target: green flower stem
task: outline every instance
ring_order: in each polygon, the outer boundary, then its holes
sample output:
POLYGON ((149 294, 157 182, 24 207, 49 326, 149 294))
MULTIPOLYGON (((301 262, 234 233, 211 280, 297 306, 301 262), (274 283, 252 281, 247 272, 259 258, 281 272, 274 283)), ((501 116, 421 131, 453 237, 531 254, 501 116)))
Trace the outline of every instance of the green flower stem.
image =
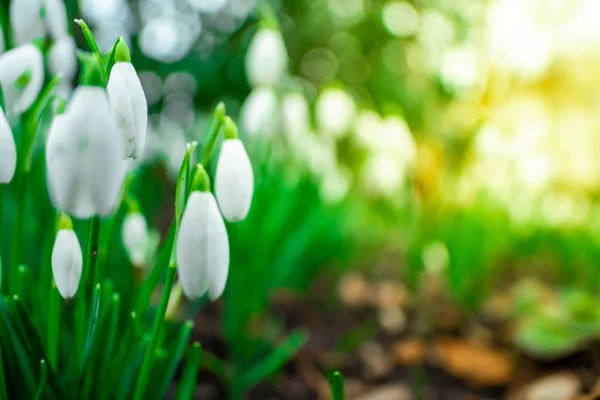
POLYGON ((134 396, 134 400, 140 400, 144 398, 146 388, 150 375, 152 365, 156 351, 158 341, 163 324, 171 292, 174 282, 176 274, 175 249, 174 245, 171 251, 171 260, 168 267, 167 274, 160 301, 152 328, 150 340, 145 352, 141 371, 137 381, 134 396))
POLYGON ((103 57, 98 45, 93 34, 91 30, 85 21, 81 19, 75 19, 75 23, 77 23, 80 27, 88 45, 92 51, 96 58, 100 67, 102 78, 104 85, 106 85, 107 79, 106 72, 103 66, 103 57))
MULTIPOLYGON (((18 266, 22 260, 23 238, 26 213, 27 199, 27 189, 28 173, 22 168, 17 175, 15 181, 17 195, 16 202, 17 206, 12 238, 9 268, 9 290, 14 293, 17 286, 18 266)), ((26 139, 21 142, 25 145, 26 139)), ((27 135, 23 134, 24 138, 27 135)))
POLYGON ((49 295, 48 331, 47 338, 48 338, 47 351, 48 361, 51 367, 54 371, 58 371, 58 342, 60 318, 60 297, 54 280, 52 280, 49 295))
POLYGON ((175 400, 185 400, 192 399, 197 383, 197 377, 200 366, 202 349, 199 342, 194 342, 191 347, 187 356, 187 359, 182 376, 178 384, 177 391, 175 395, 175 400))
MULTIPOLYGON (((0 184, 0 254, 2 254, 3 242, 3 226, 4 206, 4 200, 6 192, 5 186, 7 186, 3 184, 0 184)), ((0 278, 0 285, 2 283, 0 278)))
POLYGON ((345 400, 344 385, 344 379, 341 373, 337 371, 332 373, 329 381, 332 395, 332 400, 345 400))
POLYGON ((208 125, 208 137, 205 143, 202 143, 202 147, 201 164, 207 169, 213 152, 224 122, 225 114, 225 106, 221 101, 215 108, 210 118, 208 125))
POLYGON ((76 301, 74 317, 74 338, 73 349, 76 353, 72 362, 74 363, 73 368, 78 368, 76 376, 80 375, 86 345, 87 325, 87 305, 86 296, 87 288, 93 289, 99 281, 101 272, 96 268, 96 264, 98 252, 98 245, 100 229, 100 218, 97 215, 90 220, 88 240, 83 262, 84 262, 81 280, 82 284, 80 286, 76 301), (89 276, 93 277, 94 281, 87 285, 89 276))
POLYGON ((0 400, 7 400, 8 398, 6 390, 6 386, 4 376, 4 368, 3 364, 4 364, 2 353, 0 347, 0 400))
POLYGON ((98 260, 99 245, 101 225, 101 221, 99 216, 95 216, 90 220, 89 237, 86 253, 86 261, 88 264, 88 271, 93 274, 93 279, 91 288, 95 287, 102 280, 102 268, 98 268, 97 262, 98 260))
POLYGON ((45 360, 42 359, 40 363, 41 363, 41 366, 40 379, 37 391, 34 400, 41 400, 43 396, 44 390, 46 386, 47 376, 47 366, 45 360))

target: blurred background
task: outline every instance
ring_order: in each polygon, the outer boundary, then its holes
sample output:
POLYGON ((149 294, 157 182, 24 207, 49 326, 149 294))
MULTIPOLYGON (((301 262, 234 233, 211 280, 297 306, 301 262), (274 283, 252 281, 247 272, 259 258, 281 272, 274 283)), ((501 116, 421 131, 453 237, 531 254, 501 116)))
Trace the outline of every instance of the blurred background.
MULTIPOLYGON (((138 166, 148 179, 139 179, 133 189, 153 229, 164 233, 170 220, 174 184, 187 141, 199 140, 211 109, 220 100, 236 118, 254 165, 256 187, 251 214, 244 223, 228 226, 232 251, 231 276, 223 303, 206 307, 199 313, 202 345, 242 370, 283 335, 298 327, 308 343, 272 384, 257 387, 253 398, 326 398, 328 388, 322 372, 338 367, 345 374, 349 398, 377 399, 489 397, 565 399, 593 390, 600 363, 598 294, 600 247, 600 3, 596 0, 139 0, 82 0, 68 3, 72 15, 82 15, 94 30, 102 51, 107 51, 121 34, 128 42, 149 103, 150 119, 146 151, 138 166), (534 390, 545 390, 556 397, 535 397, 534 390)), ((218 396, 207 382, 205 396, 218 396)), ((181 305, 180 314, 199 305, 181 305)))

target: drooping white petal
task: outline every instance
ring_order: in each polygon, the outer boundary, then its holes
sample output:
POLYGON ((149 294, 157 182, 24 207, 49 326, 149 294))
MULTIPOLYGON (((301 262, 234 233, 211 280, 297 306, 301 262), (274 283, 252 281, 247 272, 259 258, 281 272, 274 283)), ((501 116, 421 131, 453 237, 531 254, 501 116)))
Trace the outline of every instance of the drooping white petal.
POLYGON ((215 188, 216 196, 221 211, 225 219, 231 222, 237 222, 243 220, 247 215, 251 204, 254 186, 254 181, 252 167, 249 158, 242 142, 238 139, 230 139, 224 141, 220 153, 216 171, 215 182, 215 188))
POLYGON ((17 153, 14 138, 10 127, 2 109, 0 107, 0 184, 7 184, 12 180, 16 167, 17 153))
POLYGON ((148 117, 147 112, 147 101, 139 78, 132 64, 127 62, 118 62, 112 68, 107 86, 107 90, 110 102, 111 111, 123 137, 126 151, 126 157, 136 158, 140 155, 144 147, 147 128, 148 117))
POLYGON ((253 86, 266 85, 272 85, 278 82, 287 69, 288 59, 287 53, 283 39, 279 31, 272 29, 261 29, 254 36, 249 46, 247 55, 245 59, 245 67, 248 80, 253 86))
POLYGON ((45 36, 45 28, 42 16, 42 0, 12 0, 10 3, 10 21, 12 29, 12 41, 17 45, 21 45, 43 37, 45 36))
POLYGON ((134 213, 130 213, 124 218, 122 230, 122 237, 123 243, 130 260, 134 267, 143 267, 146 261, 147 249, 149 239, 149 235, 147 223, 144 217, 141 213, 136 212, 134 213))
POLYGON ((62 82, 66 81, 70 81, 74 78, 77 71, 78 64, 76 56, 76 47, 74 39, 69 36, 64 36, 57 40, 49 51, 48 58, 49 70, 55 75, 62 77, 62 82))
POLYGON ((53 274, 58 290, 63 298, 70 298, 74 296, 78 288, 82 270, 82 252, 80 244, 74 231, 69 229, 60 229, 57 234, 52 253, 51 260, 53 274))
POLYGON ((56 40, 60 39, 67 36, 67 17, 66 8, 63 0, 43 0, 44 14, 44 20, 46 28, 51 36, 56 40))
POLYGON ((104 215, 110 213, 115 207, 126 170, 123 158, 124 148, 118 130, 110 114, 106 92, 100 87, 80 86, 73 92, 72 99, 63 115, 55 118, 51 127, 46 147, 47 175, 51 199, 56 207, 78 218, 85 219, 97 214, 104 215))
POLYGON ((26 111, 33 103, 36 99, 42 87, 44 78, 44 70, 42 54, 38 48, 30 44, 24 44, 5 53, 0 56, 0 83, 4 93, 7 118, 11 121, 16 116, 26 111), (24 88, 17 87, 17 79, 25 73, 30 74, 30 79, 28 85, 24 88))
POLYGON ((229 246, 227 232, 214 197, 210 192, 193 191, 190 195, 180 224, 177 238, 176 249, 179 279, 186 297, 193 300, 198 298, 208 291, 209 297, 212 301, 221 296, 226 284, 229 266, 229 246))

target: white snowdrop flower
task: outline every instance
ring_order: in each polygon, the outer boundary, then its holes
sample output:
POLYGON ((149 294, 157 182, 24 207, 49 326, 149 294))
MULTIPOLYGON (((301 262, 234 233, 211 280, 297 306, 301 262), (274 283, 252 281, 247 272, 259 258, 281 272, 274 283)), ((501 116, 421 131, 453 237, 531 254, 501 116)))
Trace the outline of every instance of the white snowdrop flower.
POLYGON ((30 42, 36 39, 45 37, 45 28, 42 15, 42 0, 12 0, 10 3, 10 23, 12 30, 12 37, 13 43, 19 45, 30 42))
POLYGON ((81 247, 75 232, 71 229, 60 229, 57 234, 52 253, 51 260, 53 275, 58 289, 62 297, 66 299, 74 296, 77 291, 81 277, 82 267, 82 252, 81 247))
POLYGON ((132 213, 128 213, 123 222, 122 231, 122 238, 124 247, 130 260, 134 267, 141 268, 145 266, 146 262, 147 246, 149 239, 149 234, 146 220, 142 214, 138 212, 134 212, 132 213))
POLYGON ((288 64, 288 57, 285 45, 281 34, 278 30, 265 28, 258 31, 253 38, 249 46, 245 61, 245 67, 248 80, 252 86, 269 85, 275 85, 286 71, 288 64))
POLYGON ((252 90, 244 102, 242 109, 242 125, 243 129, 248 135, 255 136, 263 135, 267 137, 273 136, 279 126, 278 117, 278 101, 274 90, 269 87, 259 87, 252 90))
POLYGON ((55 75, 59 76, 65 80, 72 81, 77 72, 78 64, 76 54, 76 45, 74 39, 69 36, 64 36, 56 41, 51 48, 48 55, 48 62, 50 71, 55 75))
POLYGON ((133 66, 130 62, 122 61, 114 64, 109 77, 107 88, 110 103, 111 111, 123 137, 125 145, 125 157, 138 158, 141 154, 145 144, 148 119, 146 98, 139 78, 133 66))
POLYGON ((65 4, 63 0, 42 0, 44 11, 44 20, 47 31, 53 39, 57 40, 67 36, 68 31, 67 26, 67 14, 65 4))
POLYGON ((372 155, 367 161, 364 168, 363 182, 368 189, 374 194, 389 196, 394 194, 401 186, 405 181, 407 170, 406 164, 396 156, 390 153, 382 153, 380 154, 372 155))
POLYGON ((0 107, 0 184, 6 184, 10 183, 15 173, 17 157, 16 146, 11 129, 2 109, 0 107))
POLYGON ((306 98, 301 92, 292 92, 284 95, 282 102, 282 106, 283 126, 289 138, 293 141, 301 141, 307 133, 311 131, 310 120, 310 109, 306 98))
POLYGON ((39 49, 35 46, 31 44, 24 44, 5 53, 0 56, 0 84, 3 90, 5 98, 6 114, 9 121, 13 121, 18 115, 28 110, 36 99, 42 87, 44 79, 44 68, 42 55, 39 49))
POLYGON ((95 86, 79 86, 74 91, 65 113, 56 117, 51 126, 46 146, 47 176, 50 197, 55 207, 76 217, 84 219, 97 215, 106 215, 114 210, 126 170, 126 164, 123 160, 124 148, 116 125, 110 113, 107 95, 103 88, 95 86))
POLYGON ((160 132, 159 142, 162 149, 164 160, 171 177, 177 179, 182 161, 184 158, 188 141, 182 126, 179 124, 165 117, 161 119, 159 126, 160 132))
POLYGON ((245 219, 249 211, 252 200, 254 185, 254 180, 252 166, 244 146, 239 138, 225 140, 222 145, 217 165, 215 177, 215 191, 217 200, 221 211, 225 219, 230 222, 237 222, 245 219))
POLYGON ((352 96, 344 90, 336 88, 328 88, 319 95, 316 106, 316 117, 318 126, 321 131, 335 138, 341 138, 347 133, 352 125, 356 110, 356 105, 352 96))
POLYGON ((192 300, 199 298, 207 292, 210 299, 215 300, 221 296, 226 284, 229 266, 229 244, 226 228, 213 194, 209 192, 193 191, 189 197, 181 221, 178 232, 176 247, 179 280, 185 295, 192 300))
POLYGON ((12 0, 10 3, 10 19, 12 30, 14 43, 18 45, 25 44, 37 39, 45 37, 47 32, 55 39, 61 38, 67 34, 67 19, 66 8, 63 0, 12 0))
POLYGON ((335 166, 335 168, 327 169, 327 172, 322 176, 319 188, 320 195, 324 202, 331 204, 336 204, 344 200, 350 189, 352 182, 352 175, 351 171, 344 167, 335 166))

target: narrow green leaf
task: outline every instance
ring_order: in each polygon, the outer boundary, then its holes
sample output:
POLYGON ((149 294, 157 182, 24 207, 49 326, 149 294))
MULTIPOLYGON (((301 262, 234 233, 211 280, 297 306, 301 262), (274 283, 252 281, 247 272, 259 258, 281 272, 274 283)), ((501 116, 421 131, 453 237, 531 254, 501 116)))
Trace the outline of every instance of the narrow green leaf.
POLYGON ((268 355, 265 359, 260 361, 245 371, 236 383, 239 388, 246 390, 250 388, 258 382, 266 378, 281 368, 306 342, 308 338, 308 334, 303 331, 294 331, 268 355))

